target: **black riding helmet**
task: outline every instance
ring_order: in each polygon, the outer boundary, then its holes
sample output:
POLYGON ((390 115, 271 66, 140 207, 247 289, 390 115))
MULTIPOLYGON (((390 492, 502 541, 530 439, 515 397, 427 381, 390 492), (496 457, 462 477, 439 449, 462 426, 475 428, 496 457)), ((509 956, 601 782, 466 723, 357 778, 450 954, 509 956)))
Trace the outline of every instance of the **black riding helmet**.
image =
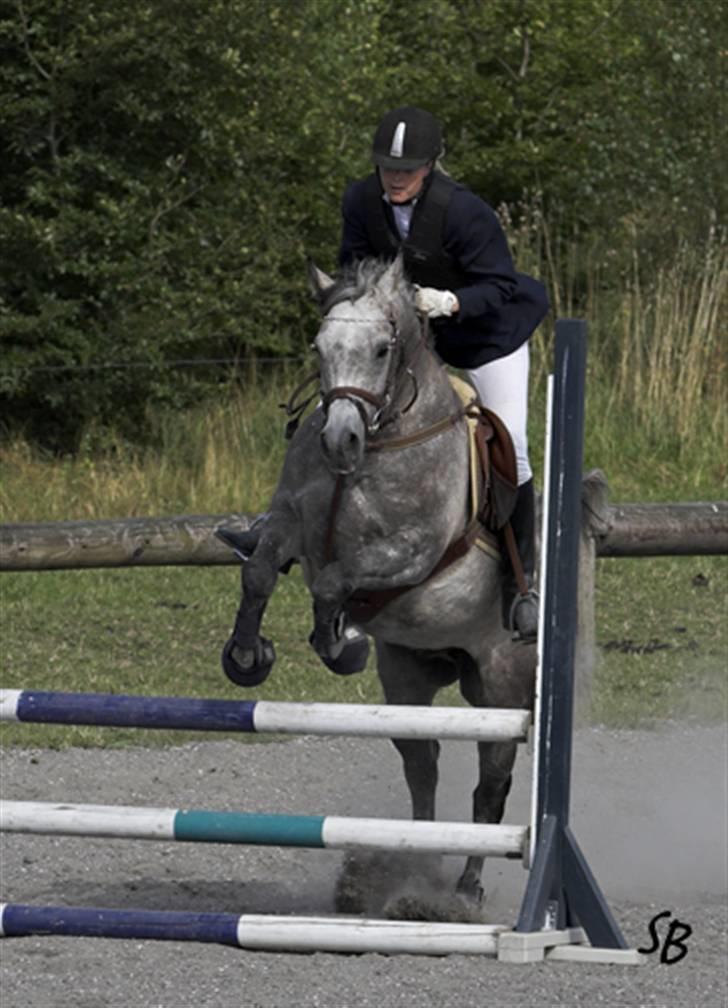
POLYGON ((416 169, 435 160, 442 153, 442 137, 440 124, 435 117, 425 110, 410 105, 389 111, 382 119, 375 133, 372 150, 372 158, 375 165, 382 168, 393 170, 399 169, 407 171, 416 169))

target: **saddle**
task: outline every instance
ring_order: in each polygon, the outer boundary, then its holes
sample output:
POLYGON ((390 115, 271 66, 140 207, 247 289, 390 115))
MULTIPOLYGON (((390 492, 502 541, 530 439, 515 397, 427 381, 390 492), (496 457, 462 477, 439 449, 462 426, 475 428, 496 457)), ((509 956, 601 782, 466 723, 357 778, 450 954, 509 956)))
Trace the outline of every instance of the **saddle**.
POLYGON ((491 410, 481 404, 475 391, 469 384, 454 375, 449 375, 450 382, 462 404, 468 427, 470 451, 470 467, 471 519, 477 517, 486 533, 498 533, 508 521, 514 509, 517 495, 517 465, 512 440, 508 431, 500 418, 491 410))
MULTIPOLYGON (((474 388, 459 378, 450 374, 450 381, 460 401, 467 425, 470 461, 469 498, 469 518, 465 531, 450 543, 442 557, 421 584, 425 584, 467 553, 473 545, 497 558, 501 556, 498 535, 502 530, 505 534, 506 545, 513 561, 509 539, 509 519, 515 505, 517 493, 517 473, 515 453, 509 432, 498 416, 480 403, 474 388)), ((377 591, 355 592, 346 603, 346 613, 354 623, 362 624, 372 620, 384 606, 417 585, 411 584, 377 591)))

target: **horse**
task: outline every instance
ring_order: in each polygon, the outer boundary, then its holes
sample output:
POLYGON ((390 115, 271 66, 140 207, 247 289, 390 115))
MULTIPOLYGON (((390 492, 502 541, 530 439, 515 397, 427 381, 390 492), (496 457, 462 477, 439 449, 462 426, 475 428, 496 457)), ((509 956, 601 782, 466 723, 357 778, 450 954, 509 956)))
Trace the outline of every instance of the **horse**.
MULTIPOLYGON (((275 658, 273 643, 260 635, 261 620, 280 571, 299 561, 313 601, 314 628, 310 641, 332 671, 348 674, 365 666, 368 636, 374 640, 378 675, 386 704, 431 705, 439 690, 456 682, 464 699, 474 707, 532 708, 535 646, 514 643, 501 625, 501 561, 498 549, 474 542, 470 496, 471 462, 464 408, 414 306, 413 292, 399 257, 391 262, 366 259, 334 279, 309 263, 310 282, 322 317, 313 345, 319 361, 320 401, 292 436, 269 511, 242 546, 242 597, 233 632, 222 653, 226 675, 239 685, 257 685, 267 676, 275 658)), ((473 794, 473 821, 481 823, 501 822, 516 755, 516 742, 478 742, 479 778, 473 794)), ((437 740, 392 739, 401 757, 414 819, 434 820, 439 746, 437 740)), ((469 856, 455 891, 474 905, 481 902, 483 856, 469 856)))

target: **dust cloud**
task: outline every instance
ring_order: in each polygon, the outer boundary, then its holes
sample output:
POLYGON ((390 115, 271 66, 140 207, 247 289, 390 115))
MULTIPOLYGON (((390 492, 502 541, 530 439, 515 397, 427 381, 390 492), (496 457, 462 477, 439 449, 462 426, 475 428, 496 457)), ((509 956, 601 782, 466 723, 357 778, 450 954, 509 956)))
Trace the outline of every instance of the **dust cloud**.
MULTIPOLYGON (((681 902, 724 901, 728 888, 728 726, 694 726, 672 722, 653 730, 580 729, 575 733, 572 757, 571 823, 578 842, 608 903, 641 902, 678 913, 681 902)), ((448 901, 464 859, 445 856, 440 863, 418 864, 416 859, 397 858, 396 878, 384 871, 382 855, 375 857, 358 856, 348 867, 350 874, 339 881, 340 892, 360 888, 367 893, 366 912, 383 912, 410 899, 415 909, 422 900, 442 919, 462 919, 467 910, 448 901)), ((443 743, 438 801, 438 819, 468 820, 477 770, 475 745, 468 743, 443 743)), ((482 875, 487 897, 478 918, 505 924, 516 918, 527 876, 521 863, 490 858, 482 875)), ((521 746, 505 818, 507 823, 529 823, 532 754, 521 746)), ((389 809, 385 814, 406 815, 406 809, 389 809)))

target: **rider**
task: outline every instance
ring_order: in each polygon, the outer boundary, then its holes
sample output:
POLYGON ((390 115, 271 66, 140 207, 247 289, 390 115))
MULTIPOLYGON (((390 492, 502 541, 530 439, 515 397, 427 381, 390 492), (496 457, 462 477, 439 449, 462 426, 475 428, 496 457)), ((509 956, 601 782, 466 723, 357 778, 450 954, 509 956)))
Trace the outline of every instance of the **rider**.
POLYGON ((510 520, 529 589, 526 594, 519 593, 511 563, 505 560, 503 622, 517 639, 530 643, 537 637, 538 599, 532 588, 535 562, 535 510, 532 471, 528 459, 527 424, 529 338, 549 309, 545 288, 537 280, 515 271, 505 235, 491 206, 445 173, 438 162, 443 153, 441 126, 434 116, 422 109, 406 105, 386 113, 375 132, 372 151, 375 172, 347 186, 342 203, 343 229, 339 257, 342 266, 370 256, 395 257, 401 250, 408 275, 416 286, 416 306, 432 320, 436 351, 448 365, 466 370, 483 403, 501 418, 511 434, 517 460, 518 492, 510 520))

